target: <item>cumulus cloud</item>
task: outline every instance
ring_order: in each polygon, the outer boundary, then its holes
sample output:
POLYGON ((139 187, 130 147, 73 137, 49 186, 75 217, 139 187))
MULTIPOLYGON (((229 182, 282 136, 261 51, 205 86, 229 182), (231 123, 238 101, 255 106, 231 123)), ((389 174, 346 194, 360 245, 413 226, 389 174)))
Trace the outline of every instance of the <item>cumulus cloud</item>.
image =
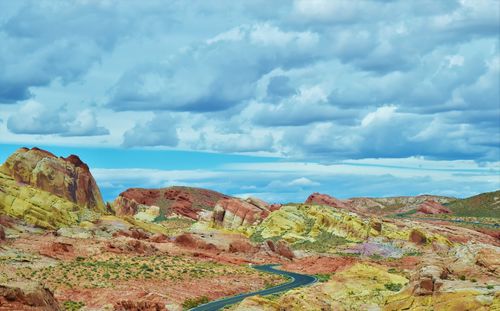
POLYGON ((232 1, 186 3, 182 1, 163 2, 83 1, 68 3, 11 1, 0 4, 0 85, 0 105, 32 97, 41 102, 68 103, 66 113, 57 105, 20 107, 18 111, 2 113, 2 118, 13 133, 73 135, 106 134, 107 130, 98 124, 106 114, 111 132, 127 147, 160 146, 193 150, 224 152, 266 153, 296 159, 312 159, 324 162, 372 157, 398 157, 421 156, 437 159, 473 159, 480 162, 495 160, 499 157, 500 77, 498 30, 500 14, 496 0, 422 1, 357 1, 297 0, 292 2, 232 1), (141 116, 117 127, 113 115, 124 115, 123 111, 141 116), (68 116, 78 104, 86 106, 78 116, 68 116), (21 109, 32 123, 23 125, 21 109), (73 94, 69 100, 60 100, 61 94, 73 94))
POLYGON ((48 105, 44 105, 34 100, 30 100, 23 104, 18 111, 10 116, 7 121, 7 128, 12 132, 16 134, 25 134, 40 135, 57 134, 61 136, 96 136, 109 134, 109 130, 101 126, 99 126, 94 112, 88 109, 84 109, 75 116, 73 116, 67 111, 65 107, 53 107, 48 105))
POLYGON ((137 124, 131 129, 124 133, 124 139, 122 144, 124 147, 143 146, 166 146, 173 147, 177 145, 179 140, 178 138, 176 129, 177 123, 175 119, 172 115, 165 113, 160 114, 156 114, 152 120, 144 124, 137 124))
POLYGON ((160 110, 183 111, 211 111, 224 110, 237 105, 254 95, 257 80, 263 75, 278 67, 287 67, 300 65, 311 57, 312 50, 318 43, 319 39, 317 34, 306 31, 302 32, 284 31, 274 25, 257 23, 250 26, 241 26, 218 35, 197 46, 190 47, 163 64, 142 64, 123 74, 113 89, 113 94, 108 106, 116 110, 160 110))

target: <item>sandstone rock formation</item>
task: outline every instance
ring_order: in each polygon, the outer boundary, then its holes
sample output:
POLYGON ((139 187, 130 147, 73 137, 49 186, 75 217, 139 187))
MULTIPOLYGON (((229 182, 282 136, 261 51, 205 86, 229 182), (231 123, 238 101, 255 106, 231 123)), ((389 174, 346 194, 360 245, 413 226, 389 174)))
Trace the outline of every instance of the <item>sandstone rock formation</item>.
POLYGON ((78 221, 78 212, 83 209, 76 204, 65 199, 45 191, 26 185, 21 184, 17 182, 10 176, 0 172, 0 212, 24 220, 29 223, 36 226, 53 229, 74 224, 78 221))
POLYGON ((426 214, 450 214, 451 210, 439 203, 433 200, 426 200, 426 201, 420 204, 417 208, 417 212, 423 213, 426 214))
POLYGON ((134 216, 141 212, 146 213, 154 214, 152 209, 158 209, 158 216, 164 216, 179 215, 193 219, 198 220, 202 211, 207 210, 212 210, 220 199, 229 197, 225 195, 214 191, 204 189, 187 187, 178 187, 173 187, 158 189, 152 189, 134 188, 128 189, 120 194, 116 199, 114 203, 114 209, 118 215, 127 215, 134 216))
POLYGON ((236 198, 226 198, 218 201, 214 209, 212 219, 215 226, 227 228, 231 229, 235 229, 241 226, 251 226, 259 223, 269 214, 269 210, 236 198))
POLYGON ((4 173, 12 177, 16 182, 29 185, 37 189, 43 190, 74 203, 80 206, 100 212, 106 211, 100 192, 88 166, 75 155, 71 155, 67 158, 57 157, 51 153, 37 148, 20 148, 8 158, 1 168, 4 173))
POLYGON ((305 204, 325 205, 337 208, 347 208, 347 205, 342 201, 326 194, 321 194, 316 192, 310 195, 305 202, 305 204))

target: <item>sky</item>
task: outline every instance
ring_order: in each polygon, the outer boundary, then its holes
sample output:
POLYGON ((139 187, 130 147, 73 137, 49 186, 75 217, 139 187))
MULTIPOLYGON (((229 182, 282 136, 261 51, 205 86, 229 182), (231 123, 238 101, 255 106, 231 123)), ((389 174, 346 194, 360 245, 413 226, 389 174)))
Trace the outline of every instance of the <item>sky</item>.
POLYGON ((434 194, 463 197, 500 188, 500 1, 496 0, 390 0, 201 1, 63 0, 14 1, 0 0, 0 162, 19 146, 41 147, 62 156, 77 154, 89 165, 107 201, 129 187, 157 187, 184 185, 208 188, 241 197, 256 196, 272 202, 304 201, 315 190, 339 197, 434 194))

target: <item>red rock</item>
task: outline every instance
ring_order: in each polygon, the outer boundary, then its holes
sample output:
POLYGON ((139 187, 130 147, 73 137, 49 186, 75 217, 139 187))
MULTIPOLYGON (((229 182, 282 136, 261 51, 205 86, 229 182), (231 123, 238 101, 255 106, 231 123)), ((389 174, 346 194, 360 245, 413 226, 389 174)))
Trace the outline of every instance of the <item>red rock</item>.
POLYGON ((273 203, 275 204, 271 204, 269 207, 269 209, 271 212, 279 210, 283 205, 281 204, 273 203))
POLYGON ((51 193, 84 207, 98 211, 104 211, 105 209, 101 194, 93 177, 89 170, 88 166, 76 155, 71 155, 66 158, 61 157, 59 158, 47 151, 36 148, 29 149, 25 148, 20 148, 10 156, 2 166, 3 171, 11 176, 17 181, 51 193))
POLYGON ((217 248, 214 244, 208 243, 188 233, 184 233, 176 237, 174 241, 178 245, 189 248, 196 249, 213 250, 217 250, 217 248))
POLYGON ((149 241, 156 243, 165 243, 169 241, 169 239, 166 235, 158 233, 159 234, 155 234, 149 238, 149 241))
POLYGON ((411 231, 409 236, 409 240, 414 243, 420 245, 425 244, 427 241, 425 234, 418 230, 415 229, 411 231))
POLYGON ((284 241, 279 241, 276 243, 271 240, 268 240, 265 242, 268 248, 273 252, 288 259, 292 260, 295 256, 293 252, 284 241))
POLYGON ((181 215, 195 220, 199 220, 199 214, 204 210, 212 210, 220 199, 229 197, 225 195, 214 191, 204 189, 187 187, 168 187, 170 188, 154 189, 131 188, 121 193, 114 202, 115 210, 118 215, 133 215, 137 213, 139 205, 153 206, 157 206, 168 216, 174 214, 181 215))
POLYGON ((306 204, 325 205, 337 208, 348 208, 348 207, 345 203, 340 200, 337 199, 326 194, 321 194, 316 192, 310 195, 305 202, 306 204))
POLYGON ((417 207, 417 212, 423 213, 426 214, 449 214, 452 212, 448 208, 433 200, 426 200, 417 207))
POLYGON ((8 285, 0 285, 0 309, 5 310, 53 310, 57 311, 61 309, 52 292, 48 289, 37 283, 31 282, 14 282, 8 285))
POLYGON ((218 226, 229 228, 236 228, 240 226, 251 225, 255 224, 263 220, 269 213, 269 211, 247 202, 236 198, 226 198, 219 201, 214 209, 212 220, 218 226))
POLYGON ((6 236, 3 226, 0 225, 0 241, 2 241, 6 240, 6 236))
POLYGON ((235 240, 237 241, 232 241, 229 246, 229 252, 236 253, 244 253, 248 254, 249 253, 253 253, 257 252, 257 248, 253 246, 250 242, 243 240, 235 240))
POLYGON ((141 240, 145 240, 149 238, 149 234, 139 229, 133 228, 131 228, 127 230, 119 230, 114 233, 113 234, 114 237, 120 236, 129 237, 135 239, 141 240))

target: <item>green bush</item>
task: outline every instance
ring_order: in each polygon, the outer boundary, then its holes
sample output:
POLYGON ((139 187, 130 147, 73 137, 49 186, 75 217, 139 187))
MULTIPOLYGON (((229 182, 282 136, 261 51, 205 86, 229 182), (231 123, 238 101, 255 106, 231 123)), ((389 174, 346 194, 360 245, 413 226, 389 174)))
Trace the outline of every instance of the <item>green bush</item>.
POLYGON ((396 291, 396 292, 400 290, 403 286, 402 284, 396 283, 391 283, 393 282, 384 284, 385 288, 388 290, 392 291, 396 291))
POLYGON ((315 274, 316 278, 317 276, 318 282, 326 282, 330 280, 331 276, 330 274, 315 274))

